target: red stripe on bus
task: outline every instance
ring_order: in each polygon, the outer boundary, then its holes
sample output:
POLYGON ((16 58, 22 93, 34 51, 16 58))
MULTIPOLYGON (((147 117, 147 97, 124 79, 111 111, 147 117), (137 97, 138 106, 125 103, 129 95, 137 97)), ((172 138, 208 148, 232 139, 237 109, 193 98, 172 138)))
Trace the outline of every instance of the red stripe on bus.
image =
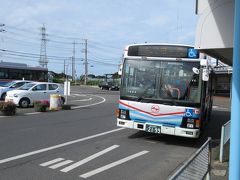
POLYGON ((129 105, 124 103, 125 102, 119 101, 119 103, 130 108, 144 113, 148 114, 152 116, 157 116, 155 117, 160 116, 175 115, 185 114, 185 112, 174 112, 170 113, 158 114, 154 114, 140 109, 129 105))

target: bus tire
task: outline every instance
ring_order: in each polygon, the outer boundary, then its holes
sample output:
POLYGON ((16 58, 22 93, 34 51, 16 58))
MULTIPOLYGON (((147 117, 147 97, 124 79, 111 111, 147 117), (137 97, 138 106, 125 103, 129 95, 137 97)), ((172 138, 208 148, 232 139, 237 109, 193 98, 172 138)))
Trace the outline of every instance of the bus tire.
POLYGON ((1 97, 1 100, 5 100, 6 94, 7 93, 3 93, 1 97))
POLYGON ((29 107, 30 103, 30 100, 27 98, 22 98, 19 102, 19 106, 23 108, 25 108, 29 107))

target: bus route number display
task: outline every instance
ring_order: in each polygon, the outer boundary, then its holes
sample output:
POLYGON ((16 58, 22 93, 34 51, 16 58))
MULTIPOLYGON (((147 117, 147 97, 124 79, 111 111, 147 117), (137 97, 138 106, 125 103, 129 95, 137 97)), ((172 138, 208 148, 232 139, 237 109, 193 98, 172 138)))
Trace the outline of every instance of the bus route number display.
POLYGON ((135 46, 130 46, 128 50, 128 56, 137 56, 154 57, 158 57, 177 58, 198 58, 199 56, 199 51, 191 47, 182 46, 176 45, 177 46, 161 45, 137 45, 135 46))

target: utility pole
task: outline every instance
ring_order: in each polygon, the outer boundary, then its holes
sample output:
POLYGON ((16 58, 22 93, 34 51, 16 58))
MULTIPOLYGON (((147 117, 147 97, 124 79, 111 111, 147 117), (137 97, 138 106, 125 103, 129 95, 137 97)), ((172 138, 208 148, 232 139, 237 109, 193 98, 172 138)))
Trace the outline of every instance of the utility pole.
POLYGON ((44 68, 47 68, 48 60, 47 61, 46 46, 46 41, 47 43, 46 34, 47 36, 46 31, 46 29, 44 25, 43 26, 41 29, 41 37, 42 35, 41 42, 41 47, 40 54, 39 65, 44 68))
POLYGON ((64 58, 64 71, 63 72, 65 76, 66 73, 65 68, 66 64, 66 60, 64 58))
MULTIPOLYGON (((6 30, 2 28, 6 25, 4 24, 0 24, 0 34, 2 32, 6 32, 6 30)), ((2 50, 0 53, 0 59, 2 56, 2 50)), ((0 40, 1 40, 1 39, 0 38, 0 40)), ((0 46, 0 48, 1 48, 1 47, 0 46)), ((3 49, 3 48, 2 47, 2 49, 3 49)))
POLYGON ((73 45, 73 50, 72 63, 72 80, 76 82, 76 77, 75 79, 76 72, 75 59, 75 47, 76 43, 74 40, 73 45))
POLYGON ((84 62, 85 66, 85 83, 84 81, 85 85, 87 85, 88 75, 88 65, 87 52, 88 52, 87 47, 87 41, 89 40, 85 39, 84 38, 85 44, 85 50, 84 48, 85 56, 85 64, 84 62))

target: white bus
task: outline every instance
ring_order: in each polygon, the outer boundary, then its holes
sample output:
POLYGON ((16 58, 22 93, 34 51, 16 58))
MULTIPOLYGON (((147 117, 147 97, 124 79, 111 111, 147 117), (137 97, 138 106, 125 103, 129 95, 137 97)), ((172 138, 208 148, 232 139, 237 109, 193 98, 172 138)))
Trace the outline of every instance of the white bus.
POLYGON ((122 76, 120 92, 119 108, 117 111, 117 126, 146 131, 146 132, 173 135, 194 138, 198 138, 201 131, 209 121, 212 108, 212 76, 206 59, 200 59, 198 51, 191 46, 185 45, 163 44, 153 44, 148 43, 144 44, 135 44, 127 46, 124 53, 123 60, 122 76))

